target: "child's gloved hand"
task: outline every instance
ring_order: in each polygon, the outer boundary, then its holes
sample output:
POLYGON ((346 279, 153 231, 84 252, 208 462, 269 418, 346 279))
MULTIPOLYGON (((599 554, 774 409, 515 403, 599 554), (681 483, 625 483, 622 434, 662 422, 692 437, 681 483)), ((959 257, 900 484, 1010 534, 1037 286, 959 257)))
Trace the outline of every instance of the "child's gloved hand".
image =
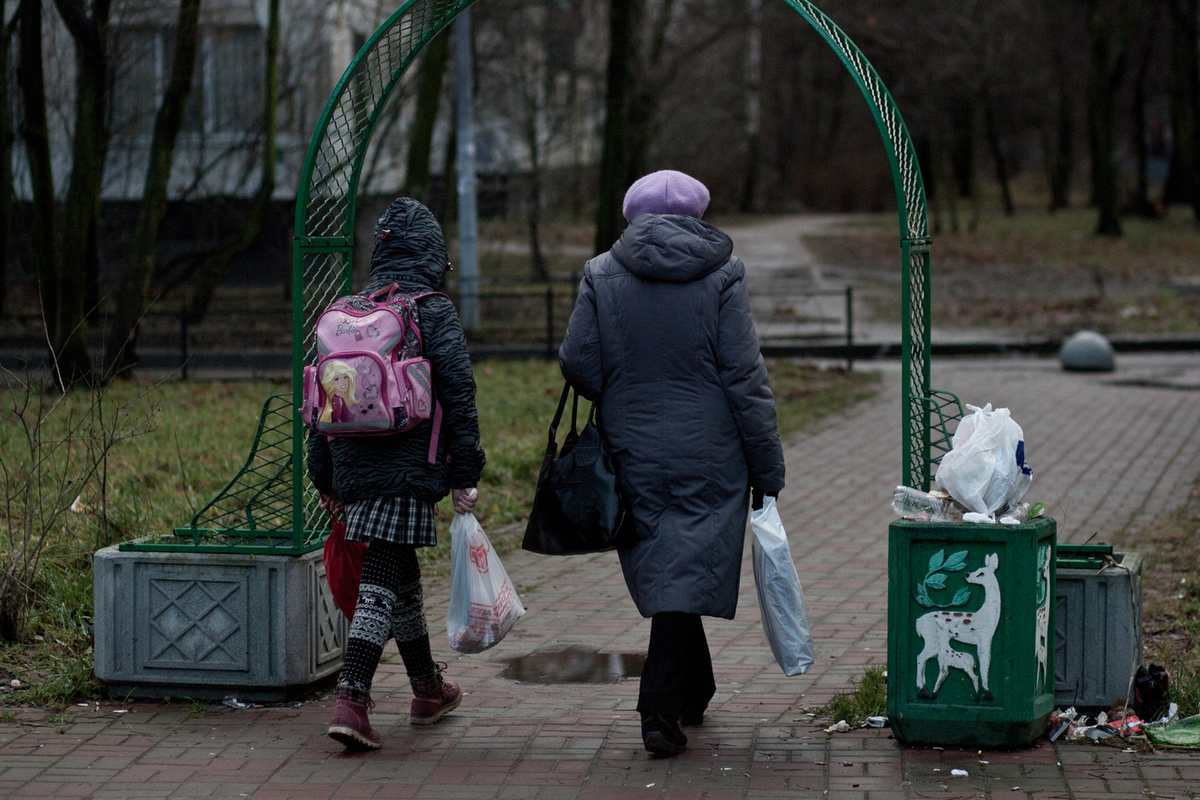
POLYGON ((452 499, 454 507, 456 513, 463 514, 472 513, 477 503, 478 497, 478 493, 476 488, 473 487, 468 489, 452 489, 452 499))
POLYGON ((338 497, 336 493, 329 493, 319 492, 320 497, 319 506, 336 515, 341 515, 344 511, 344 506, 338 497))

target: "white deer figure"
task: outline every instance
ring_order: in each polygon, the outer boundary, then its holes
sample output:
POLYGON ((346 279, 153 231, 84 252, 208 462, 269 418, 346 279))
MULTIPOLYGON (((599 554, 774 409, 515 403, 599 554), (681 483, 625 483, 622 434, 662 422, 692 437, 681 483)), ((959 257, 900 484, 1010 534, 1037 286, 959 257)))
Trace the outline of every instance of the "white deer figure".
POLYGON ((1035 654, 1038 668, 1036 685, 1039 690, 1045 689, 1047 680, 1048 618, 1051 599, 1049 590, 1050 556, 1048 545, 1044 545, 1040 548, 1039 555, 1042 577, 1041 583, 1045 588, 1046 596, 1036 611, 1036 625, 1035 654))
POLYGON ((981 608, 975 612, 940 610, 927 613, 918 618, 915 625, 916 631, 924 641, 923 649, 917 658, 917 677, 918 697, 935 697, 952 666, 963 669, 971 679, 977 695, 982 682, 984 700, 993 700, 988 684, 992 641, 1000 618, 1001 600, 999 585, 994 574, 998 566, 998 554, 986 555, 983 567, 966 575, 965 580, 969 583, 984 586, 985 595, 981 608), (925 684, 925 664, 932 657, 938 658, 939 674, 931 693, 925 684), (972 668, 974 661, 970 654, 955 650, 951 645, 952 641, 976 646, 978 655, 979 673, 978 680, 972 668))

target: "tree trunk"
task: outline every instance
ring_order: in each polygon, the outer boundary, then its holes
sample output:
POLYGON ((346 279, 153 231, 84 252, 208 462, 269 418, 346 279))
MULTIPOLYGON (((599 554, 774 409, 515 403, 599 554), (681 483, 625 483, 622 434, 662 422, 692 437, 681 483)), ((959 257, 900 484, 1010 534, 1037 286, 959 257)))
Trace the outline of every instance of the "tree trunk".
POLYGON ((966 92, 951 98, 949 106, 950 125, 949 158, 951 170, 959 199, 968 199, 974 197, 975 171, 975 144, 976 110, 974 99, 966 92))
POLYGON ((154 268, 159 227, 167 207, 167 192, 177 137, 183 123, 183 117, 192 82, 197 46, 197 22, 201 0, 181 0, 171 75, 155 120, 145 181, 129 254, 118 292, 117 302, 105 343, 105 367, 108 378, 128 377, 137 361, 136 348, 139 321, 146 309, 146 300, 154 268))
POLYGON ((1070 207, 1070 196, 1074 154, 1074 133, 1072 97, 1064 75, 1059 82, 1053 145, 1050 151, 1049 180, 1051 197, 1049 207, 1049 211, 1064 210, 1070 207))
POLYGON ((639 0, 609 0, 609 50, 606 74, 606 116, 604 124, 594 248, 597 253, 606 252, 619 237, 624 224, 621 209, 631 161, 630 144, 630 110, 635 52, 634 28, 635 8, 639 0))
POLYGON ((401 193, 424 203, 428 203, 431 153, 432 142, 449 54, 450 33, 444 32, 434 38, 427 47, 419 71, 415 114, 411 130, 404 185, 401 193))
POLYGON ((444 226, 456 219, 456 183, 455 179, 457 155, 457 112, 452 103, 451 114, 451 124, 444 157, 444 168, 443 189, 439 199, 438 208, 432 210, 444 226))
POLYGON ((1073 71, 1067 62, 1071 44, 1061 33, 1069 18, 1073 20, 1074 9, 1066 9, 1063 0, 1045 0, 1041 19, 1044 29, 1045 45, 1050 57, 1050 83, 1046 92, 1048 112, 1042 123, 1042 138, 1045 155, 1045 167, 1050 196, 1047 208, 1052 212, 1069 208, 1074 164, 1074 93, 1071 88, 1073 71))
POLYGON ((1171 125, 1173 134, 1169 171, 1163 194, 1163 204, 1191 203, 1196 219, 1200 221, 1200 174, 1198 174, 1197 143, 1200 139, 1200 32, 1200 0, 1170 0, 1171 75, 1169 80, 1171 125))
POLYGON ((230 263, 257 243, 266 229, 271 215, 271 202, 275 187, 275 177, 278 89, 278 58, 280 31, 280 0, 270 0, 265 56, 263 112, 263 140, 260 184, 240 235, 221 245, 206 262, 198 275, 189 300, 186 316, 189 323, 195 324, 203 319, 217 288, 224 279, 230 263))
POLYGON ((10 47, 14 29, 0 21, 0 315, 4 312, 8 298, 8 285, 9 257, 12 240, 14 201, 14 187, 12 162, 15 139, 12 116, 9 77, 10 47))
POLYGON ((1010 217, 1015 214, 1015 207, 1012 197, 1007 159, 999 138, 989 93, 985 92, 984 97, 984 123, 989 146, 991 150, 996 170, 996 177, 1001 189, 1004 215, 1010 217))
POLYGON ((59 340, 58 286, 60 281, 59 244, 55 228, 55 196, 50 147, 43 68, 41 0, 23 0, 18 8, 20 49, 17 76, 24 112, 20 127, 21 136, 24 143, 32 193, 32 216, 29 234, 31 261, 38 280, 43 315, 51 348, 51 357, 57 359, 58 354, 54 346, 59 340))
POLYGON ((747 37, 744 76, 744 86, 746 106, 745 137, 746 161, 739 208, 744 214, 754 211, 757 194, 760 165, 760 135, 762 56, 762 17, 761 0, 747 0, 746 12, 749 27, 747 37))
POLYGON ((527 218, 530 246, 531 280, 537 282, 549 281, 548 267, 540 243, 540 220, 542 181, 541 168, 541 150, 538 139, 537 117, 535 113, 528 121, 526 132, 527 146, 530 150, 531 168, 529 180, 529 204, 527 218))
MULTIPOLYGON (((937 156, 932 134, 926 131, 918 132, 914 142, 914 149, 917 162, 922 178, 922 184, 925 190, 927 205, 931 218, 932 233, 937 234, 941 233, 940 195, 940 175, 935 163, 937 156)), ((927 98, 926 107, 931 105, 927 98)))
POLYGON ((1161 4, 1155 1, 1149 19, 1144 27, 1142 43, 1138 54, 1136 72, 1133 79, 1133 90, 1131 95, 1132 147, 1136 159, 1137 179, 1129 204, 1130 213, 1150 219, 1158 217, 1158 208, 1149 200, 1148 159, 1148 149, 1146 117, 1148 71, 1157 32, 1158 14, 1161 4))
POLYGON ((87 233, 87 242, 84 254, 84 261, 85 283, 83 300, 85 312, 85 321, 89 327, 96 327, 102 318, 100 306, 101 298, 99 283, 99 211, 91 219, 87 233))
POLYGON ((1093 192, 1098 211, 1097 235, 1117 237, 1123 235, 1120 222, 1119 171, 1116 155, 1116 124, 1115 95, 1122 78, 1130 28, 1129 17, 1138 0, 1120 0, 1120 20, 1109 20, 1100 8, 1101 0, 1087 0, 1087 17, 1090 47, 1089 94, 1089 137, 1092 153, 1093 192))
POLYGON ((110 7, 110 0, 95 0, 90 18, 81 0, 54 0, 60 15, 72 36, 76 54, 75 117, 72 151, 72 170, 63 210, 63 230, 58 298, 59 323, 57 345, 63 353, 72 354, 66 363, 60 363, 60 372, 65 382, 91 381, 92 370, 85 339, 89 273, 96 271, 96 231, 108 141, 107 117, 109 84, 107 48, 107 35, 110 7))

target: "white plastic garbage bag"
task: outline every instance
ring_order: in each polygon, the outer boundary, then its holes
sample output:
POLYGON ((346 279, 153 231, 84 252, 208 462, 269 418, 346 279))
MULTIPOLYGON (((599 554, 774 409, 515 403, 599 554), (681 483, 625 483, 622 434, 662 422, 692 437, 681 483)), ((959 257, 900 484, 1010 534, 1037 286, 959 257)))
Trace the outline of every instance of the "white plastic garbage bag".
POLYGON ((456 514, 451 523, 451 591, 447 619, 447 629, 450 645, 454 650, 465 653, 479 653, 499 643, 525 611, 500 560, 473 514, 456 514))
POLYGON ((936 482, 957 501, 971 511, 989 516, 1007 506, 1016 506, 1031 486, 1033 470, 1025 463, 1023 433, 1021 427, 1012 419, 1008 408, 993 409, 988 403, 984 408, 967 405, 973 413, 962 419, 952 439, 952 449, 943 456, 935 475, 936 482))
POLYGON ((778 511, 775 498, 766 497, 762 508, 751 512, 750 520, 754 537, 752 545, 754 572, 764 631, 776 660, 787 677, 806 673, 812 667, 814 660, 814 648, 800 581, 792 559, 786 536, 778 511))

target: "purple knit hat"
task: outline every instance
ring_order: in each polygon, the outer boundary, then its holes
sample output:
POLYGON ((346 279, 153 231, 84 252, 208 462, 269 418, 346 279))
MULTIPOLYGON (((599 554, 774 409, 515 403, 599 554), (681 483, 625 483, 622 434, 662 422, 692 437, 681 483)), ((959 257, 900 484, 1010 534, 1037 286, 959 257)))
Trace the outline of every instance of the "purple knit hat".
POLYGON ((703 215, 710 201, 710 194, 704 184, 687 174, 673 170, 661 170, 642 177, 632 184, 625 195, 623 205, 623 215, 630 223, 637 216, 647 213, 684 215, 699 218, 703 215))

